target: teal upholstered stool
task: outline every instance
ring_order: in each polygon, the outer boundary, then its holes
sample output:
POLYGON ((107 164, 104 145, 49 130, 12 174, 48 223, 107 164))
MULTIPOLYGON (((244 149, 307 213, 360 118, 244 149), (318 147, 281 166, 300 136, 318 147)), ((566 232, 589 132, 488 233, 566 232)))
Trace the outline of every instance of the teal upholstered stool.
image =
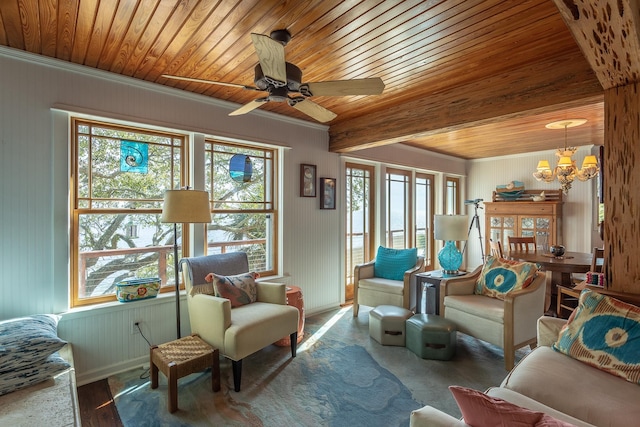
POLYGON ((376 307, 369 312, 369 330, 370 336, 382 345, 397 346, 405 346, 405 321, 413 315, 411 311, 404 308, 388 305, 381 305, 376 307))
POLYGON ((455 355, 456 347, 456 328, 454 323, 440 316, 431 314, 417 314, 406 320, 406 347, 419 356, 424 359, 449 360, 455 355))

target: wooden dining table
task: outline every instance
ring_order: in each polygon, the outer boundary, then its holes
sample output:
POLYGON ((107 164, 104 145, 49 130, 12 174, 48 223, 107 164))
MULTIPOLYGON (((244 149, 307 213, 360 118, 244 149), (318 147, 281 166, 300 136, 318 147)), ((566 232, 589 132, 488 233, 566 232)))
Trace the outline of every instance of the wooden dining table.
POLYGON ((571 279, 571 273, 586 273, 591 269, 592 253, 576 252, 567 252, 561 257, 556 257, 551 254, 542 252, 511 251, 507 254, 510 259, 535 263, 540 264, 540 269, 546 272, 546 288, 545 311, 549 310, 551 302, 551 295, 557 284, 568 287, 574 286, 571 279))

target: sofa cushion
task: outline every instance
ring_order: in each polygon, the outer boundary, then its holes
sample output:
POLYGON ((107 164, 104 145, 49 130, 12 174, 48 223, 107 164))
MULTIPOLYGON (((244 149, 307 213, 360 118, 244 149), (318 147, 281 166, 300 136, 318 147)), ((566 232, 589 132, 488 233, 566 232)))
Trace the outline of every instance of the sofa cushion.
POLYGON ((499 426, 522 427, 544 426, 549 427, 575 427, 574 425, 557 419, 547 414, 521 407, 515 404, 499 398, 489 396, 481 392, 464 387, 456 386, 449 387, 461 411, 465 422, 473 427, 488 427, 499 426))
POLYGON ((55 352, 62 348, 67 342, 57 336, 58 315, 39 314, 30 316, 0 321, 0 372, 15 371, 42 361, 55 352))
POLYGON ((255 280, 259 275, 254 272, 245 273, 233 276, 221 276, 213 273, 213 286, 215 291, 215 295, 219 297, 229 299, 232 307, 233 308, 252 303, 257 300, 257 288, 255 280))
POLYGON ((403 282, 395 280, 386 279, 373 277, 374 278, 360 279, 358 287, 361 289, 369 289, 390 294, 394 294, 402 296, 404 292, 404 286, 403 282))
POLYGON ((417 261, 417 248, 403 249, 395 249, 379 246, 375 260, 374 267, 374 275, 377 277, 393 280, 403 280, 405 272, 415 266, 417 261))
POLYGON ((603 371, 571 358, 548 347, 537 347, 522 359, 503 381, 501 387, 507 388, 566 414, 591 424, 603 427, 609 427, 635 425, 640 417, 640 387, 603 371))
POLYGON ((577 307, 561 330, 557 342, 553 345, 554 349, 575 359, 622 378, 636 384, 640 384, 640 308, 596 292, 586 289, 580 295, 577 307))
POLYGON ((525 288, 531 284, 538 270, 537 264, 508 260, 493 256, 488 256, 476 283, 475 293, 504 300, 505 294, 525 288))

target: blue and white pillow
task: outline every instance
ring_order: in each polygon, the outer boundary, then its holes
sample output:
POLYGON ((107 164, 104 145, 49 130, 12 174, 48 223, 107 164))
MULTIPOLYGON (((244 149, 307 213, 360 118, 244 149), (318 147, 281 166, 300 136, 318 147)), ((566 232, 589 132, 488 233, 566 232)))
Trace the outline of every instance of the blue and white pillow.
POLYGON ((62 348, 67 342, 57 337, 57 327, 60 316, 45 314, 39 314, 26 317, 0 321, 0 376, 4 372, 15 371, 44 360, 62 348))
POLYGON ((26 366, 16 370, 12 370, 5 372, 0 372, 0 396, 47 380, 57 374, 70 368, 70 364, 57 354, 56 352, 43 360, 26 366))

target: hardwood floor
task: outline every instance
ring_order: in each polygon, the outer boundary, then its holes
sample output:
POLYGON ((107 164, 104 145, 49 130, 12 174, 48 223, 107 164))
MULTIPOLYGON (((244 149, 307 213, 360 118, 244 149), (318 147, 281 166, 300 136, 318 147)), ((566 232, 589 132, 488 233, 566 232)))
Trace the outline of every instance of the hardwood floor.
POLYGON ((86 427, 123 427, 123 425, 117 411, 106 379, 78 387, 78 398, 82 425, 86 427))

